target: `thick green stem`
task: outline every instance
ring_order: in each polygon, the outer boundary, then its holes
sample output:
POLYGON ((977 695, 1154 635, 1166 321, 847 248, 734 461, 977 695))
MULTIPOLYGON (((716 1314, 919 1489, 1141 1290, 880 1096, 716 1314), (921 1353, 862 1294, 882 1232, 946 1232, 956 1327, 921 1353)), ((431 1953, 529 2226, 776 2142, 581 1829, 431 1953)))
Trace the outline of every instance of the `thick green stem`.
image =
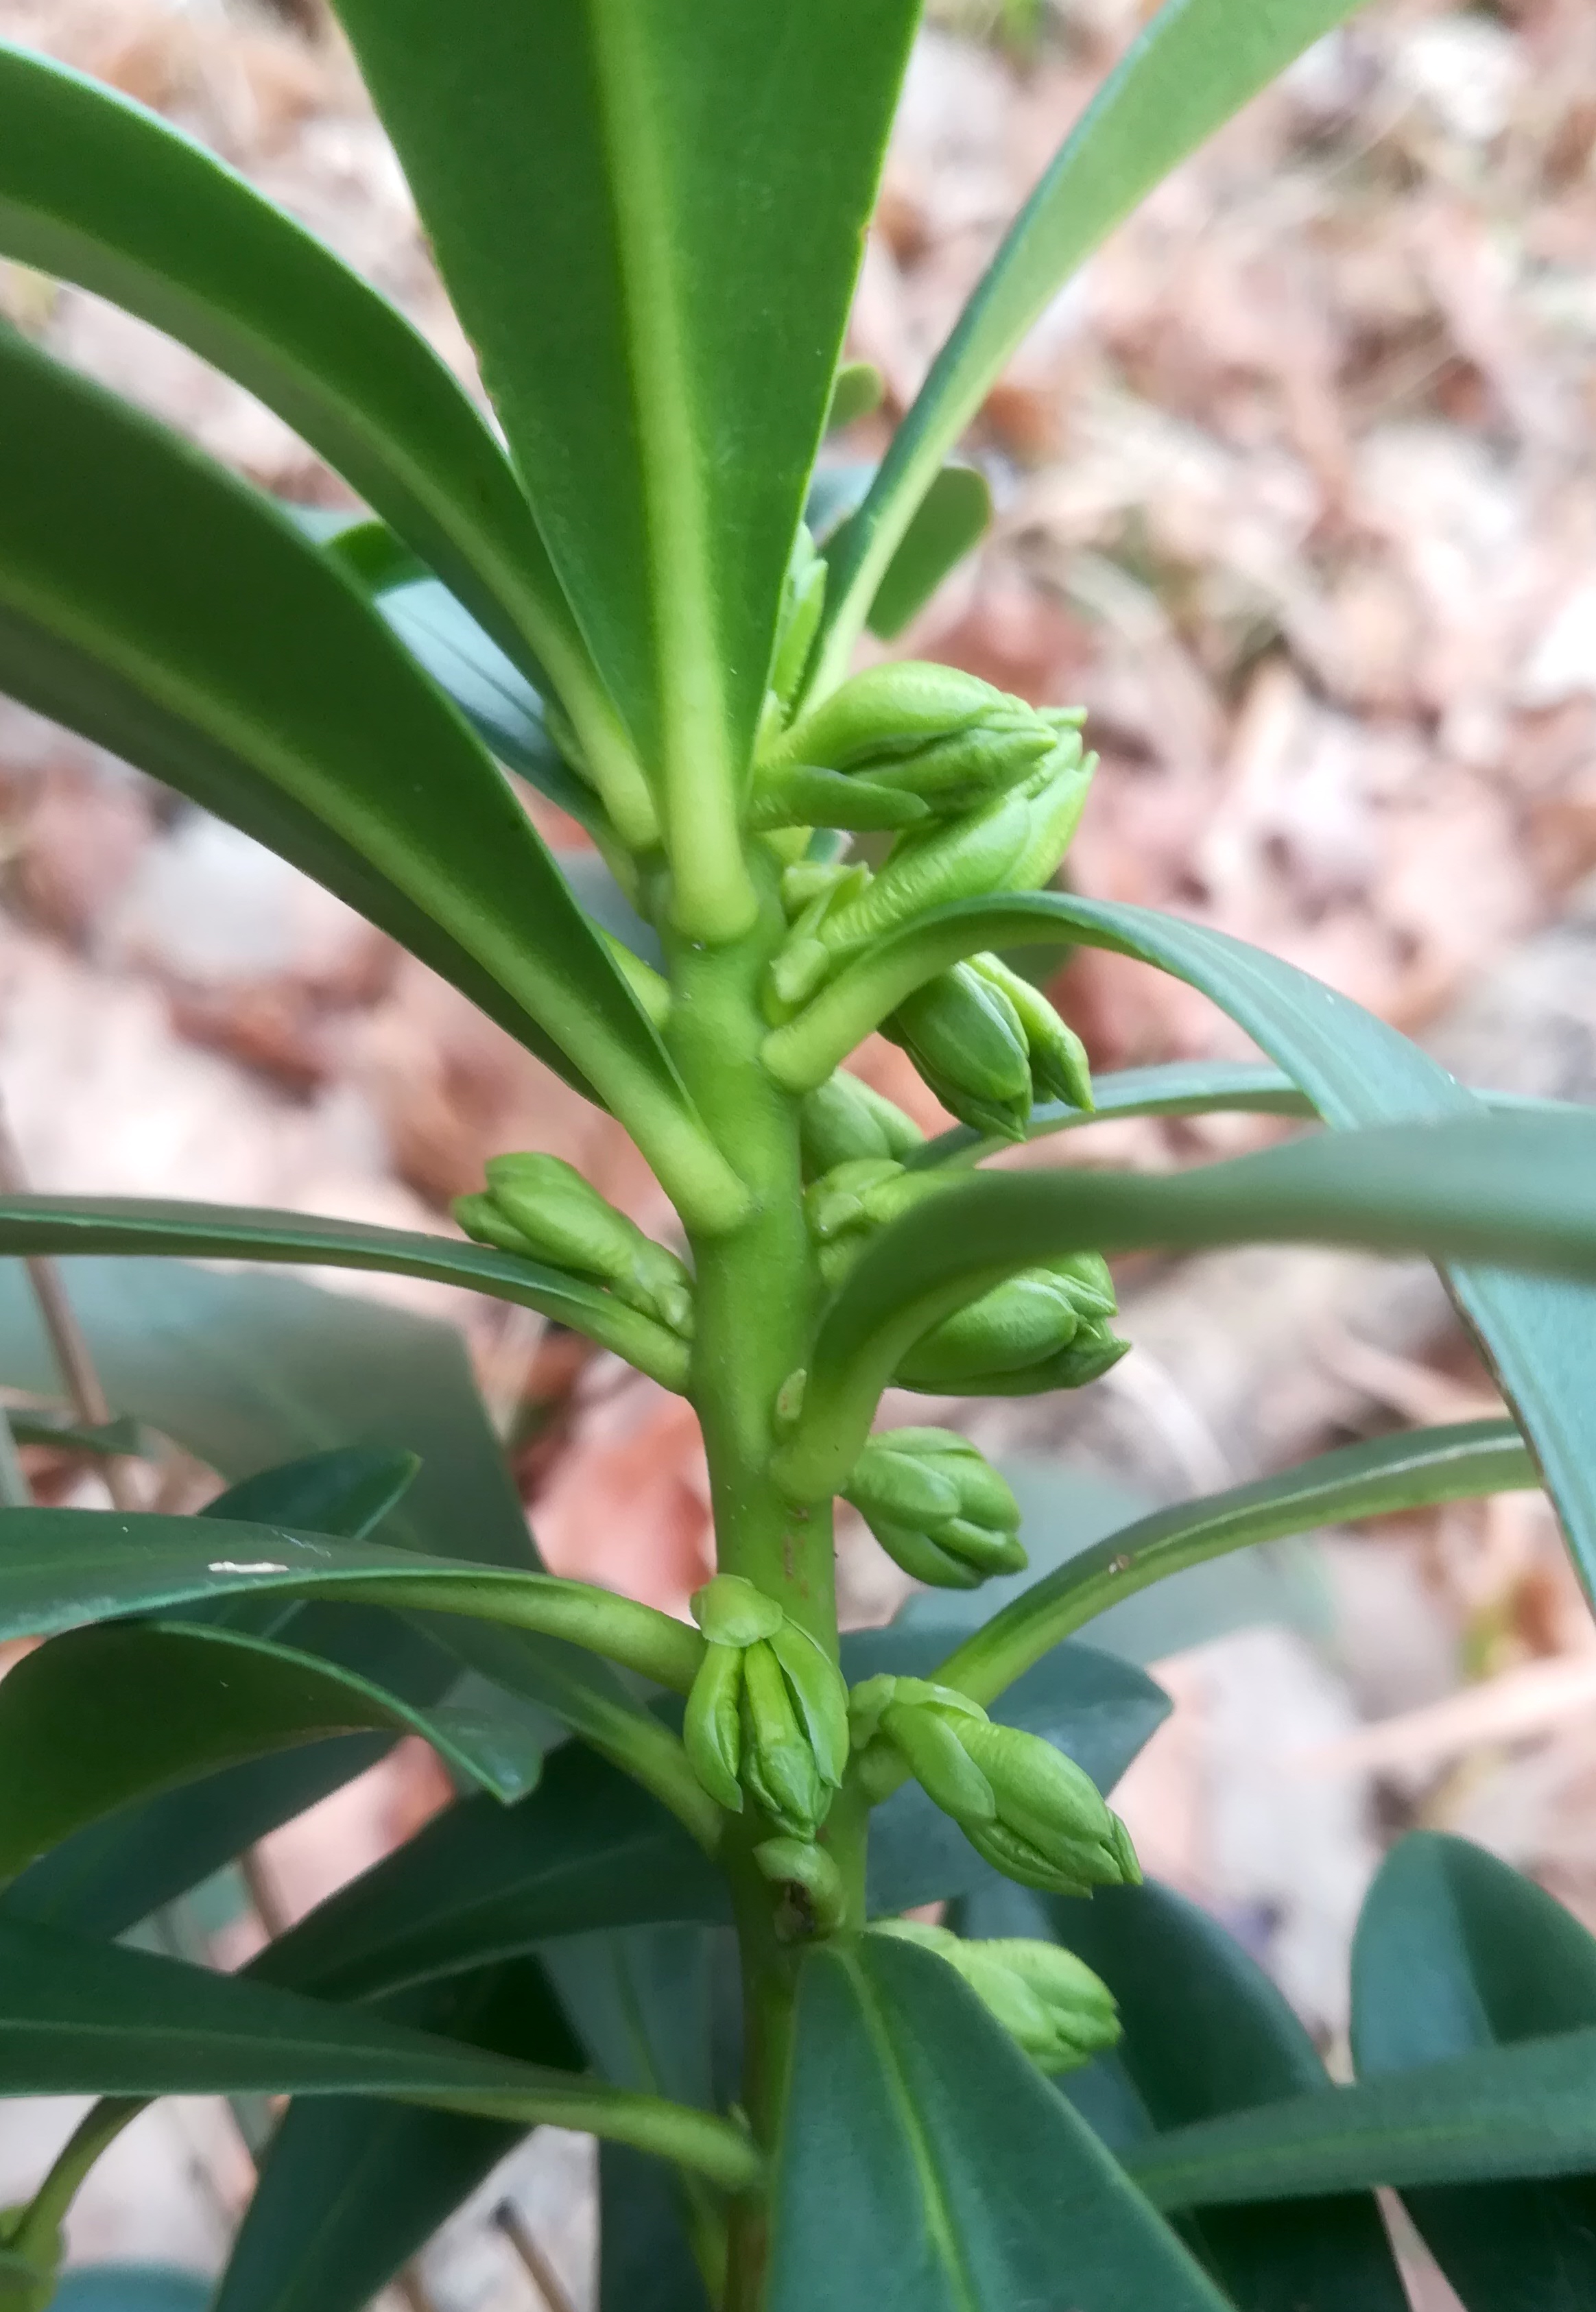
MULTIPOLYGON (((830 1501, 797 1507, 775 1482, 776 1401, 785 1381, 805 1363, 823 1292, 803 1217, 796 1099, 767 1076, 759 1055, 767 1029, 759 1003, 761 975, 785 932, 770 870, 764 879, 759 921, 743 941, 715 950, 680 945, 672 959, 672 1008, 666 1038, 700 1115, 750 1194, 751 1210, 733 1230, 692 1239, 697 1271, 696 1330, 689 1391, 701 1420, 710 1475, 719 1570, 741 1575, 771 1597, 836 1660, 837 1646, 830 1501)), ((768 2148, 776 2134, 788 2067, 798 1951, 777 1927, 785 1897, 757 1871, 750 1851, 770 1829, 748 1813, 729 1825, 723 1859, 732 1880, 743 1968, 746 2042, 743 2100, 758 2141, 768 2148)), ((728 2246, 725 2312, 750 2312, 760 2298, 765 2255, 764 2211, 747 2202, 734 2210, 728 2246)), ((864 1819, 852 1820, 845 1880, 862 1883, 864 1819)))

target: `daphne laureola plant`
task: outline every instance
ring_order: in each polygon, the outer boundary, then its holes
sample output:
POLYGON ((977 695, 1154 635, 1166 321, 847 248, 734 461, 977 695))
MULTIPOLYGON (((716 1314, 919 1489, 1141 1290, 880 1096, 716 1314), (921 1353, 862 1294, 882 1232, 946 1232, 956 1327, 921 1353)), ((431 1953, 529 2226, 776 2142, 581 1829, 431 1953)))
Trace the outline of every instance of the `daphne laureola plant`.
POLYGON ((0 2299, 50 2302, 65 2211, 92 2161, 153 2095, 286 2096, 218 2302, 224 2312, 363 2305, 522 2132, 554 2121, 598 2136, 605 2308, 1394 2308, 1407 2300, 1372 2190, 1393 2185, 1471 2310, 1594 2302, 1596 1944, 1549 1898, 1460 1841, 1399 1844, 1366 1905, 1353 1969, 1353 2085, 1333 2089, 1304 2031, 1239 1946, 1141 1870, 1105 1795, 1164 1705, 1140 1672, 1069 1642, 1102 1608, 1179 1569, 1328 1520, 1544 1481, 1587 1583, 1596 1567, 1596 1453, 1588 1413, 1596 1248, 1596 1128, 1589 1116, 1477 1097, 1347 1000, 1225 936, 1059 887, 1095 766, 1083 720, 937 665, 854 663, 864 626, 895 633, 982 527, 985 485, 948 458, 1013 348, 1073 268, 1166 171, 1347 11, 1343 0, 1168 0, 1103 87, 1013 224, 873 474, 816 459, 875 388, 839 351, 916 7, 891 0, 336 0, 492 399, 496 427, 380 295, 217 161, 146 112, 34 53, 0 51, 0 253, 113 299, 234 376, 346 477, 369 515, 329 521, 274 504, 14 334, 0 337, 0 683, 281 852, 408 947, 631 1133, 680 1217, 680 1248, 654 1241, 556 1158, 505 1150, 445 1238, 220 1207, 13 1196, 0 1205, 0 1250, 384 1266, 466 1284, 581 1330, 694 1406, 713 1484, 715 1566, 686 1622, 536 1566, 478 1416, 456 1411, 430 1467, 364 1429, 239 1481, 202 1516, 0 1509, 0 1633, 43 1640, 0 1688, 0 2092, 101 2097, 0 2235, 0 2299), (935 1426, 872 1432, 883 1388, 1001 1396, 1090 1385, 1124 1353, 1106 1254, 1258 1240, 1346 1242, 1433 1255, 1500 1379, 1513 1417, 1378 1440, 1118 1531, 1030 1581, 1015 1494, 966 1439, 935 1426), (123 1940, 405 1731, 434 1743, 461 1795, 418 1835, 227 1977, 123 1940), (1092 1079, 1080 1040, 1013 959, 1103 946, 1190 981, 1254 1038, 1264 1061, 1092 1079), (987 1154, 1101 1116, 1231 1108, 1318 1119, 1329 1129, 1179 1175, 979 1168, 987 1154), (838 1497, 942 1607, 838 1641, 831 1526, 838 1497), (846 1065, 873 1029, 897 1041, 958 1124, 931 1142, 846 1065), (537 786, 587 830, 605 880, 550 855, 513 784, 537 786))

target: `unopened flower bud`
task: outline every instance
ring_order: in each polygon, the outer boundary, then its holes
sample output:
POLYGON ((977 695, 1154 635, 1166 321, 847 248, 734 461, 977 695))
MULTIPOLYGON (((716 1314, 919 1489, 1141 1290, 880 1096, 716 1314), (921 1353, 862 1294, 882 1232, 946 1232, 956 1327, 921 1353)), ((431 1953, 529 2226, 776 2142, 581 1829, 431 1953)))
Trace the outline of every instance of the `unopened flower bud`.
POLYGON ((627 1304, 687 1338, 693 1329, 693 1281, 682 1263, 602 1197, 572 1166, 551 1155, 528 1152, 495 1156, 487 1163, 487 1193, 457 1199, 453 1214, 468 1236, 601 1282, 627 1304))
POLYGON ((746 821, 752 831, 762 832, 794 827, 828 827, 864 832, 898 830, 925 820, 929 815, 926 804, 913 793, 823 768, 802 765, 775 765, 759 772, 746 821))
POLYGON ((835 1166, 810 1187, 804 1196, 805 1221, 818 1251, 822 1276, 829 1289, 837 1291, 877 1230, 956 1182, 957 1175, 932 1170, 911 1173, 890 1158, 861 1158, 835 1166))
POLYGON ((819 933, 840 960, 869 946, 892 930, 947 902, 987 895, 1012 887, 1011 877, 1033 840, 1033 805, 1016 789, 980 810, 907 831, 897 838, 883 866, 856 896, 829 909, 819 933))
POLYGON ((920 1130, 904 1112, 855 1075, 839 1070, 802 1100, 799 1121, 801 1149, 805 1178, 811 1181, 850 1160, 876 1158, 902 1159, 924 1143, 920 1130))
POLYGON ((1099 1377, 1126 1353, 1128 1345, 1108 1328, 1117 1306, 1111 1274, 1100 1254, 1086 1252, 1064 1255, 1016 1273, 933 1327, 901 1360, 895 1377, 899 1385, 935 1392, 1015 1395, 1083 1385, 1099 1377))
POLYGON ((707 1642, 706 1655, 688 1696, 682 1738, 700 1782, 728 1810, 741 1812, 744 1787, 785 1835, 811 1842, 846 1767, 849 1738, 846 1695, 839 1673, 821 1648, 770 1598, 740 1576, 716 1575, 695 1595, 692 1608, 707 1642))
POLYGON ((1033 1097, 1064 1101, 1088 1112, 1094 1107, 1088 1056, 1080 1038, 1066 1025, 1041 991, 990 953, 980 953, 969 959, 969 968, 1008 1001, 1019 1020, 1028 1047, 1033 1097))
POLYGON ((1030 1047, 1022 1020, 1005 993, 963 962, 916 989, 882 1024, 882 1032, 905 1048, 930 1090, 961 1121, 982 1132, 1015 1141, 1023 1139, 1032 1104, 1030 1047))
POLYGON ((1084 808, 1099 758, 1083 753, 1079 733, 1073 726, 1058 731, 1057 746, 1022 791, 1027 809, 1027 829, 1024 842, 1010 870, 1007 888, 1016 891, 1039 890, 1050 882, 1065 858, 1084 808))
POLYGON ((1008 1484, 969 1441, 949 1431, 911 1427, 871 1439, 842 1492, 860 1511, 881 1545, 906 1572, 934 1587, 969 1589, 993 1574, 1022 1572, 1029 1561, 1018 1537, 1020 1508, 1008 1484))
POLYGON ((1008 1878, 1046 1891, 1085 1895, 1095 1886, 1132 1882, 1140 1875, 1129 1838, 1083 1769, 1039 1737, 993 1721, 968 1698, 926 1681, 883 1677, 866 1682, 853 1695, 855 1744, 880 1729, 935 1803, 952 1817, 984 1859, 1008 1878))
POLYGON ((1107 1986, 1079 1957, 1059 1945, 1031 1940, 966 1940, 943 1928, 904 1919, 874 1922, 868 1931, 907 1941, 934 1953, 956 1969, 1000 2025, 1045 2073, 1055 2074, 1078 2068, 1117 2043, 1121 2034, 1116 2004, 1107 1986))
POLYGON ((840 769, 900 758, 932 742, 970 730, 991 714, 1015 705, 992 686, 957 669, 928 662, 898 661, 869 669, 851 678, 798 721, 785 743, 788 758, 840 769))

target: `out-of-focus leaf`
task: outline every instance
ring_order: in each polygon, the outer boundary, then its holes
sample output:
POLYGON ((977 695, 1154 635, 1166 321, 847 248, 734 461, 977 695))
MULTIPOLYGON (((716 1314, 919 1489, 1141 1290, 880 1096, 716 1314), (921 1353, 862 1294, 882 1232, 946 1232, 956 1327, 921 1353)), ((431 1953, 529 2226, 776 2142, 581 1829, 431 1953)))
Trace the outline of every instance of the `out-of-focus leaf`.
MULTIPOLYGON (((1416 1832, 1392 1850, 1366 1899, 1355 1943, 1353 2045, 1359 2076, 1372 2080, 1456 2054, 1596 2027, 1596 1940, 1549 1893, 1459 1837, 1416 1832)), ((1403 2196, 1412 2216, 1469 2312, 1580 2312, 1596 2299, 1596 2170, 1550 2181, 1411 2191, 1403 2196)))
POLYGON ((947 466, 935 477, 908 527, 877 588, 869 613, 868 626, 879 637, 890 640, 901 634, 934 594, 943 579, 984 535, 992 516, 991 493, 984 475, 971 467, 947 466))
MULTIPOLYGON (((291 2104, 275 2132, 215 2299, 215 2312, 360 2312, 509 2151, 523 2130, 516 2124, 354 2097, 304 2098, 291 2104)), ((520 2060, 577 2071, 584 2059, 536 1960, 522 1959, 386 2003, 385 2015, 418 2029, 520 2060)), ((654 2163, 633 2153, 640 2167, 652 2173, 654 2163)))

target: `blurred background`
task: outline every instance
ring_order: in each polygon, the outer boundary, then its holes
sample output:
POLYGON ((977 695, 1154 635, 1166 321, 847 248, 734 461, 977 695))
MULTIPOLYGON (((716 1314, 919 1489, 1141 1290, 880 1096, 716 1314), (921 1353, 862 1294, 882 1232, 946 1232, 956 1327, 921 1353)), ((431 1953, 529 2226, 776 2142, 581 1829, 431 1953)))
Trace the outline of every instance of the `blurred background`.
MULTIPOLYGON (((1103 766, 1067 871, 1087 894, 1166 907, 1261 943, 1346 990, 1478 1084, 1596 1099, 1596 15, 1583 0, 1375 0, 1171 181, 1059 298, 985 408, 969 443, 998 509, 988 539, 893 648, 963 665, 1040 704, 1084 703, 1103 766)), ((539 1146, 568 1157, 648 1226, 670 1226, 629 1144, 455 994, 288 867, 104 755, 0 701, 0 1094, 31 1186, 279 1205, 434 1230, 496 1150, 539 1146)), ((1352 1919, 1384 1843, 1415 1823, 1464 1832, 1529 1870, 1596 1925, 1596 1638, 1540 1497, 1519 1494, 1334 1534, 1171 1584, 1090 1633, 1155 1667, 1176 1706, 1120 1793, 1147 1866, 1213 1909, 1273 1971, 1335 2059, 1352 1919)), ((1016 1476, 1035 1559, 1057 1558, 1147 1505, 1244 1480, 1358 1436, 1500 1408, 1432 1274, 1341 1256, 1267 1250, 1122 1266, 1130 1358, 1087 1394, 1000 1405, 897 1399, 888 1415, 964 1426, 1016 1476)), ((883 372, 887 407, 831 446, 850 460, 875 456, 1015 207, 1144 13, 1136 0, 935 0, 908 82, 849 347, 883 372)), ((469 375, 398 170, 318 0, 0 0, 0 27, 153 104, 240 167, 395 298, 469 375)), ((529 1314, 417 1283, 329 1279, 460 1327, 548 1561, 680 1608, 706 1564, 706 1480, 687 1408, 529 1314)), ((92 298, 0 264, 0 313, 277 495, 336 509, 347 495, 274 416, 176 346, 92 298)), ((75 2254, 165 2254, 214 2266, 249 2167, 219 2107, 171 2106, 139 2124, 83 2199, 75 2254)), ((266 1845, 267 1899, 290 1917, 416 1826, 448 1792, 427 1753, 410 1748, 266 1845)), ((1200 997, 1135 965, 1092 954, 1052 985, 1101 1069, 1248 1049, 1200 997)), ((503 2186, 460 2220, 415 2283, 442 2312, 512 2312, 539 2299, 512 2244, 487 2218, 503 2186)), ((1258 1143, 1282 1125, 1241 1117, 1109 1125, 1030 1150, 1022 1160, 1167 1167, 1258 1143)), ((583 2146, 544 2134, 509 2180, 580 2306, 587 2285, 583 2146)), ((854 1622, 885 1619, 908 1586, 859 1528, 842 1534, 843 1588, 854 1622)), ((934 1129, 939 1114, 898 1052, 879 1044, 860 1067, 934 1129)), ((30 1448, 40 1499, 103 1499, 82 1463, 30 1448)), ((0 2128, 0 2203, 32 2176, 42 2122, 0 2128)), ((194 1463, 166 1468, 164 1499, 199 1502, 215 1480, 194 1463)), ((569 850, 580 833, 539 805, 546 834, 569 850)))

